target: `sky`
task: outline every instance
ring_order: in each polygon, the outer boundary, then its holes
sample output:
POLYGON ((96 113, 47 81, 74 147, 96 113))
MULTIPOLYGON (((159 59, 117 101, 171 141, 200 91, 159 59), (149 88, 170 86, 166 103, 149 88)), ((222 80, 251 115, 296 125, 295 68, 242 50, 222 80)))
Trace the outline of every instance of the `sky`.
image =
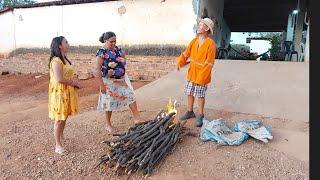
POLYGON ((37 2, 47 2, 54 1, 56 0, 34 0, 37 2))
POLYGON ((266 40, 251 40, 251 43, 246 43, 246 38, 249 37, 248 33, 243 34, 242 32, 232 32, 231 35, 231 43, 234 44, 242 44, 250 46, 250 52, 258 52, 256 53, 261 54, 267 51, 268 51, 269 48, 271 48, 270 42, 266 40))

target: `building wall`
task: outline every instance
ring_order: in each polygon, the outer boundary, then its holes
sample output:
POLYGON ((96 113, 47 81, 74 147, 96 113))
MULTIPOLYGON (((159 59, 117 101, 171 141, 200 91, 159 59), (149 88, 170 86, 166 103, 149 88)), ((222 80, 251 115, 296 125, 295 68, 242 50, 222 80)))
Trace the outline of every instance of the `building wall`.
POLYGON ((11 11, 7 12, 6 12, 0 15, 0 57, 4 56, 7 53, 15 48, 14 28, 13 17, 13 12, 11 11))
POLYGON ((50 47, 50 45, 52 38, 58 35, 63 35, 61 19, 62 21, 62 6, 48 6, 46 7, 30 8, 18 9, 14 9, 14 22, 15 26, 16 46, 17 48, 26 47, 50 47))
MULTIPOLYGON (((6 25, 15 24, 16 47, 49 47, 53 37, 59 35, 64 35, 68 40, 71 45, 102 45, 98 40, 103 32, 110 31, 114 31, 117 35, 118 44, 127 45, 152 44, 167 44, 186 45, 194 35, 193 29, 197 15, 194 9, 193 0, 174 0, 162 2, 158 0, 144 0, 132 1, 127 0, 123 1, 114 1, 97 3, 79 4, 59 6, 53 6, 30 8, 14 9, 13 14, 13 22, 8 20, 10 15, 6 15, 7 13, 0 14, 1 24, 5 24, 5 26, 0 26, 1 35, 15 32, 6 25)), ((1 45, 0 52, 7 52, 12 50, 12 44, 13 40, 7 38, 1 45)))
MULTIPOLYGON (((175 61, 176 57, 172 56, 133 56, 127 55, 127 61, 128 65, 126 71, 130 79, 134 80, 153 81, 171 72, 175 69, 175 61)), ((31 54, 21 54, 11 58, 5 59, 1 59, 0 64, 0 74, 7 71, 11 73, 41 73, 45 74, 48 73, 48 62, 49 54, 31 54)), ((95 74, 95 54, 87 54, 69 53, 68 56, 74 66, 75 70, 78 75, 80 79, 87 79, 93 77, 95 74)))

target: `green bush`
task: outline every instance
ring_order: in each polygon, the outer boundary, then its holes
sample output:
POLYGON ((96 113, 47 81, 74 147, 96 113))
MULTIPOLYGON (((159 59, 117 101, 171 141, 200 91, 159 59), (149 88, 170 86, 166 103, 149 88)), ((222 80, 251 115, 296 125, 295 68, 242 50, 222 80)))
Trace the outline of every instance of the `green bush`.
POLYGON ((279 52, 281 51, 281 43, 282 39, 281 34, 275 33, 271 38, 270 45, 271 43, 271 48, 269 49, 270 51, 270 56, 271 60, 284 60, 284 58, 283 53, 279 52))
POLYGON ((34 54, 48 54, 50 53, 50 49, 46 48, 18 48, 14 50, 9 53, 9 55, 10 57, 15 56, 21 54, 33 53, 34 54))
MULTIPOLYGON (((177 56, 179 55, 185 50, 186 46, 174 45, 166 44, 168 45, 137 45, 127 46, 129 45, 120 46, 126 53, 127 55, 131 55, 152 56, 177 56)), ((19 48, 9 53, 9 57, 15 56, 21 54, 33 53, 34 54, 50 54, 50 49, 48 48, 19 48)), ((71 53, 88 54, 95 54, 96 52, 100 47, 101 46, 70 46, 69 52, 71 53)))

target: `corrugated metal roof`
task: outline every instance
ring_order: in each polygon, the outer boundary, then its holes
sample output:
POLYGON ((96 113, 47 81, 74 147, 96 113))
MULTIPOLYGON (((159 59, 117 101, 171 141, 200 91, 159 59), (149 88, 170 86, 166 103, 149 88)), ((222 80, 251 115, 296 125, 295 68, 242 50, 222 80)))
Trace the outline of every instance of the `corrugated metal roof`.
POLYGON ((1 9, 0 10, 0 14, 5 12, 10 11, 17 8, 32 8, 36 7, 53 6, 69 5, 76 4, 92 3, 99 2, 114 1, 118 1, 116 0, 60 0, 62 1, 58 1, 44 2, 31 4, 17 5, 12 6, 1 9))

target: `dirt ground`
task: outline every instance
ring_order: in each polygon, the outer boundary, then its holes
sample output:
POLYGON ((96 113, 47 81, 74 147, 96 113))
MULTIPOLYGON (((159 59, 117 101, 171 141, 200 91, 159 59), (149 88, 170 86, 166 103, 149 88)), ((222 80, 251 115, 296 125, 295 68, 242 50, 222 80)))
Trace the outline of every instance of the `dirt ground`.
MULTIPOLYGON (((117 176, 102 166, 97 169, 92 169, 98 162, 98 158, 103 154, 105 145, 100 142, 111 137, 104 131, 104 115, 95 110, 97 99, 97 83, 96 79, 85 80, 81 81, 83 87, 80 91, 80 114, 69 119, 65 131, 65 144, 68 154, 61 156, 54 153, 53 122, 48 119, 47 104, 48 75, 33 74, 23 75, 0 75, 0 175, 0 179, 126 179, 126 176, 117 176)), ((238 179, 250 179, 254 180, 261 179, 309 179, 309 163, 278 150, 267 144, 251 139, 239 146, 220 146, 212 142, 203 143, 196 137, 187 136, 167 158, 163 161, 150 178, 155 179, 225 179, 229 180, 238 179)), ((227 119, 230 124, 241 118, 258 118, 273 128, 289 130, 301 133, 308 133, 309 124, 298 123, 283 119, 276 119, 255 115, 206 109, 206 115, 210 120, 221 117, 227 119)), ((165 107, 165 102, 137 102, 143 119, 152 119, 160 109, 165 107)), ((124 131, 133 124, 131 114, 129 110, 114 112, 112 121, 120 131, 124 131)), ((200 128, 194 127, 195 121, 191 120, 186 125, 198 133, 200 128)), ((147 83, 141 82, 133 82, 133 87, 137 89, 147 83)), ((141 174, 136 174, 130 179, 143 179, 141 174)), ((181 105, 177 110, 183 113, 187 108, 181 105)), ((289 139, 275 139, 278 142, 285 142, 289 139)))

